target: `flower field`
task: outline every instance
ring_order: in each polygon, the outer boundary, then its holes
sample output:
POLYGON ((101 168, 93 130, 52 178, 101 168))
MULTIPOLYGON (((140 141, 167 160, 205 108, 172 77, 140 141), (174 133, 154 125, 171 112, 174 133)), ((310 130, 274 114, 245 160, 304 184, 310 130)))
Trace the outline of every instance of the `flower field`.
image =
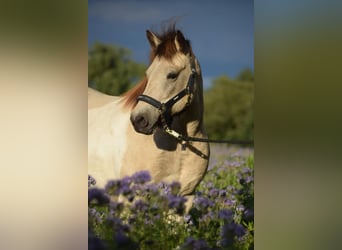
POLYGON ((96 181, 88 176, 88 248, 92 250, 99 249, 148 249, 159 250, 177 249, 181 250, 204 249, 254 249, 254 166, 253 149, 248 148, 230 147, 219 145, 211 145, 211 157, 207 174, 195 191, 193 205, 187 213, 185 206, 186 198, 178 195, 180 188, 179 183, 163 183, 153 184, 149 182, 151 178, 148 172, 140 172, 128 177, 118 180, 113 180, 107 183, 104 191, 93 187, 96 181))

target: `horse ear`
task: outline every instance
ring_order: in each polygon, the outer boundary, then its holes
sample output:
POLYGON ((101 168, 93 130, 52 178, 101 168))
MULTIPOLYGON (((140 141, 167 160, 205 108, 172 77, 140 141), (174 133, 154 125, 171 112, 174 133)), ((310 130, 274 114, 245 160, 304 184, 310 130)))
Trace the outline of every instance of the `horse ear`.
POLYGON ((161 41, 158 37, 157 35, 152 32, 148 30, 146 30, 146 32, 147 38, 152 48, 152 49, 156 49, 157 47, 161 42, 161 41))
POLYGON ((184 50, 184 45, 186 44, 186 40, 181 32, 182 31, 177 30, 175 38, 175 45, 177 49, 177 51, 181 51, 184 50))

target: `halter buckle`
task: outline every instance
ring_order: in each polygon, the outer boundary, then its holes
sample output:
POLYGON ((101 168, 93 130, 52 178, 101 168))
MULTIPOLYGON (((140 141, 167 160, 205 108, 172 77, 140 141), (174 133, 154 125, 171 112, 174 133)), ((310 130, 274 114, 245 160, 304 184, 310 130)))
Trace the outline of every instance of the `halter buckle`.
POLYGON ((163 114, 167 111, 167 107, 166 107, 165 103, 161 103, 159 109, 158 109, 160 114, 162 115, 163 114))
POLYGON ((164 129, 165 132, 175 138, 180 141, 181 145, 181 149, 182 151, 186 150, 186 142, 187 144, 186 140, 184 140, 183 136, 177 132, 171 129, 167 126, 165 126, 164 129))

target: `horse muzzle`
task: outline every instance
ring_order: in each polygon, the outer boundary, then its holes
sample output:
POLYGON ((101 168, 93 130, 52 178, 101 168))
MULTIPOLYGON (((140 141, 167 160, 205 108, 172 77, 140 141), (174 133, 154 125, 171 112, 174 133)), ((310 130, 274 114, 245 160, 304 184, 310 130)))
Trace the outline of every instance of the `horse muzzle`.
POLYGON ((152 134, 157 122, 158 121, 152 122, 150 121, 149 117, 145 116, 147 115, 137 114, 138 115, 131 114, 130 119, 133 126, 136 132, 148 135, 152 134))

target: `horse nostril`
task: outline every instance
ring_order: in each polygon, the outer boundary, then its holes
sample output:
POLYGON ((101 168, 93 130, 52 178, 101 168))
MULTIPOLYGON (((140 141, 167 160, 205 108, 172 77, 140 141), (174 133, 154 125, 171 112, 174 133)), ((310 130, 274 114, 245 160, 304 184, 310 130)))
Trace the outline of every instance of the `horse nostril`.
POLYGON ((142 128, 144 128, 148 126, 148 122, 147 121, 143 115, 139 115, 135 118, 134 123, 135 123, 137 127, 142 128))
POLYGON ((135 131, 139 133, 145 134, 148 135, 153 133, 154 127, 154 123, 151 123, 148 114, 144 113, 142 114, 131 114, 130 119, 135 131))

